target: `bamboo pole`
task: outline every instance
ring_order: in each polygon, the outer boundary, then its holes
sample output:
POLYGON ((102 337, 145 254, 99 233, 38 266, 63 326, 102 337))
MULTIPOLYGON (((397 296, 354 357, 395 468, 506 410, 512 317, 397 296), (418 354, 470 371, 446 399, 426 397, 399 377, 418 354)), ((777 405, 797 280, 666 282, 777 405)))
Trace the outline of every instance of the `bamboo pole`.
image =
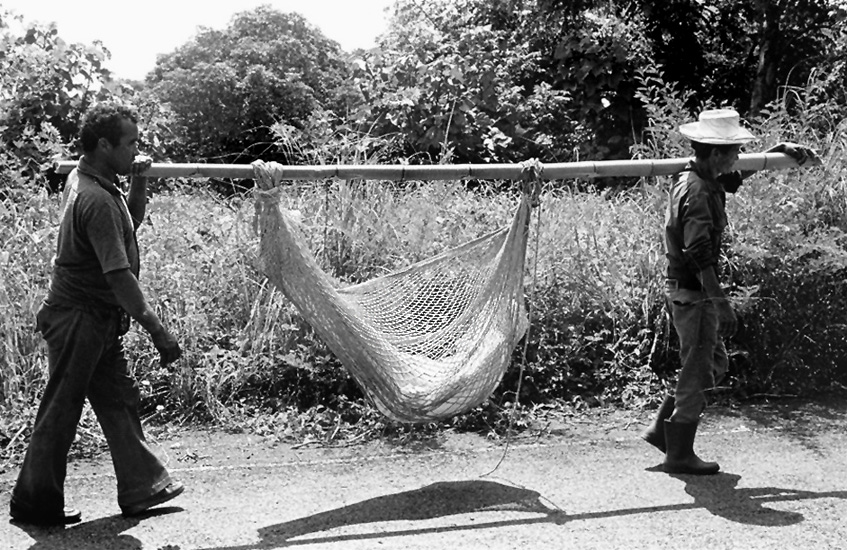
MULTIPOLYGON (((522 169, 520 164, 469 164, 461 165, 284 165, 283 180, 317 180, 333 178, 348 179, 367 179, 400 181, 409 180, 447 180, 467 178, 486 179, 522 179, 522 169)), ((566 163, 543 164, 542 179, 553 180, 586 177, 643 177, 675 174, 683 170, 690 158, 669 159, 589 161, 566 163)), ((154 163, 145 175, 151 177, 174 178, 222 178, 253 179, 253 167, 247 164, 184 164, 154 163)), ((741 155, 733 168, 743 170, 764 170, 788 168, 799 166, 792 158, 782 153, 753 153, 741 155)), ((77 162, 64 160, 54 164, 57 173, 66 174, 76 167, 77 162)))

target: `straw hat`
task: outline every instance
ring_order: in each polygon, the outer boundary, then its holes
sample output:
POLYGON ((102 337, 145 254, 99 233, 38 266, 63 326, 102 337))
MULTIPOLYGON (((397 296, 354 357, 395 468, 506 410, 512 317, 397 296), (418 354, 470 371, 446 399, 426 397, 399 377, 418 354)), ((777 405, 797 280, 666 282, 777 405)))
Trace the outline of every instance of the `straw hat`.
POLYGON ((722 145, 741 144, 758 139, 750 132, 741 126, 739 114, 735 110, 729 109, 715 109, 702 111, 697 122, 684 124, 679 127, 680 133, 690 140, 704 143, 722 145))

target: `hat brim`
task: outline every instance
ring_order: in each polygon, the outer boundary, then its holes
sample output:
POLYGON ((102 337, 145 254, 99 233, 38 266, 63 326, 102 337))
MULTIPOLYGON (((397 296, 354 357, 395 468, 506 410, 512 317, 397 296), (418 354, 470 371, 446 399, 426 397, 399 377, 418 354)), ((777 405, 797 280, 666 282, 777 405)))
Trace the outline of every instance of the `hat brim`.
POLYGON ((699 122, 692 122, 680 126, 679 131, 682 135, 691 140, 703 143, 721 145, 725 145, 744 144, 759 139, 747 130, 743 128, 738 128, 734 134, 726 136, 719 136, 712 133, 708 134, 704 132, 699 122))

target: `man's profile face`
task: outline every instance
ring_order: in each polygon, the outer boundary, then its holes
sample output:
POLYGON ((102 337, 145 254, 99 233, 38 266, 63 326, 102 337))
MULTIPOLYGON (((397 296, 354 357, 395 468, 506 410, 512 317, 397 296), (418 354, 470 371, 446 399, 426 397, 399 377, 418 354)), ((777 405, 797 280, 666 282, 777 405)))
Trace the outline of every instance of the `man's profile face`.
POLYGON ((717 149, 714 149, 715 168, 718 175, 731 172, 735 164, 738 160, 741 148, 741 145, 734 145, 724 153, 717 149))
POLYGON ((125 175, 129 173, 134 159, 138 152, 137 146, 139 137, 137 124, 128 119, 121 119, 121 137, 116 145, 111 144, 111 150, 109 156, 109 167, 116 173, 120 175, 125 175))

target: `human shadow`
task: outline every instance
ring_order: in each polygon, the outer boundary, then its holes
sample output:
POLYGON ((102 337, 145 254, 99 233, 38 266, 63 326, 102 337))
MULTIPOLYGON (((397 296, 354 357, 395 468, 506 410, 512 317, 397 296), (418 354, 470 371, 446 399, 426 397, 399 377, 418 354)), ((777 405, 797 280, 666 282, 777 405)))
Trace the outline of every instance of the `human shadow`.
POLYGON ((765 506, 766 503, 830 497, 843 498, 847 497, 847 492, 841 491, 826 493, 770 487, 739 488, 740 475, 721 472, 715 475, 706 476, 670 474, 675 478, 685 482, 685 491, 694 498, 695 507, 705 509, 714 515, 734 522, 760 526, 787 526, 802 522, 805 516, 797 512, 780 510, 765 506))
POLYGON ((125 531, 133 528, 143 519, 160 515, 182 511, 180 507, 161 507, 149 511, 144 514, 130 518, 119 515, 110 516, 67 526, 40 526, 10 521, 11 525, 21 529, 36 541, 26 550, 66 550, 70 548, 84 548, 88 550, 142 550, 143 543, 131 535, 121 534, 125 531))

